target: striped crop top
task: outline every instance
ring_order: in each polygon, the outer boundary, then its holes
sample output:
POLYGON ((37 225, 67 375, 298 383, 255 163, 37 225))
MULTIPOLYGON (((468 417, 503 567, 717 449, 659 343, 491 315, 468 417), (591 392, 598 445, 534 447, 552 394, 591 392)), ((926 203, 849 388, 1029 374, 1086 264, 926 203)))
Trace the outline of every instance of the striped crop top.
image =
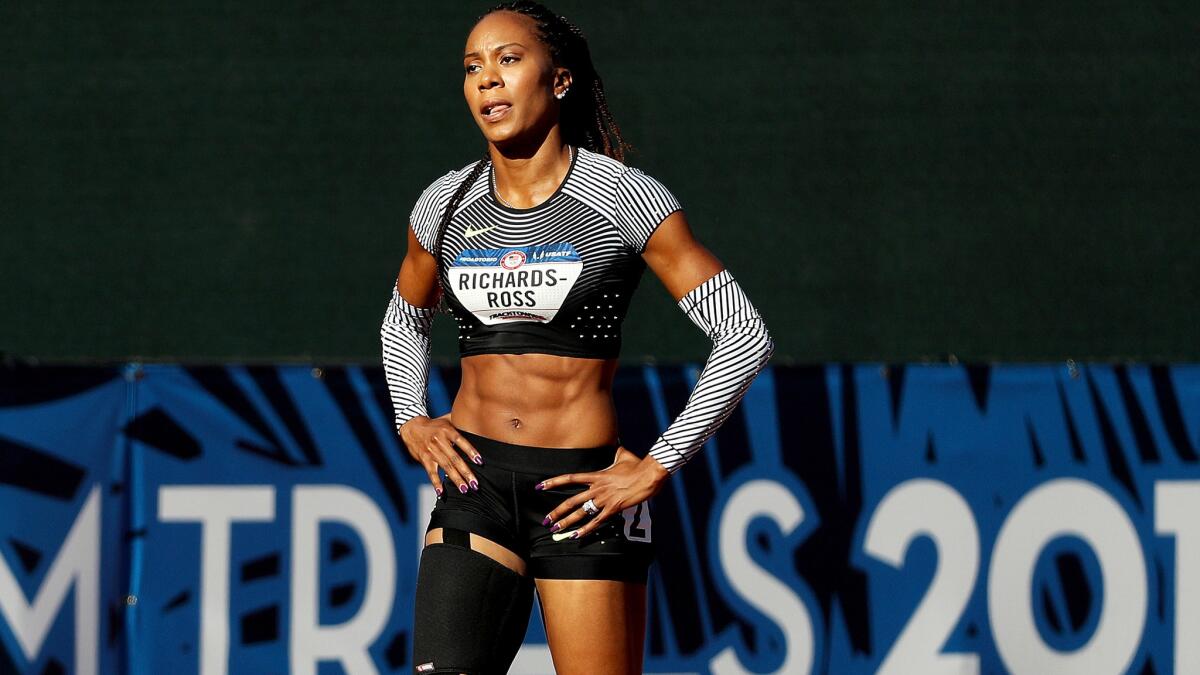
MULTIPOLYGON (((494 194, 491 164, 471 185, 456 209, 442 239, 439 274, 446 301, 458 326, 460 355, 539 353, 582 358, 615 358, 620 352, 621 329, 630 301, 646 266, 640 257, 650 236, 666 217, 681 207, 673 195, 659 182, 640 171, 600 154, 576 147, 564 181, 549 199, 530 209, 515 209, 502 204, 494 194)), ((437 229, 447 205, 473 165, 438 178, 421 194, 409 220, 419 243, 428 252, 437 252, 437 229)))

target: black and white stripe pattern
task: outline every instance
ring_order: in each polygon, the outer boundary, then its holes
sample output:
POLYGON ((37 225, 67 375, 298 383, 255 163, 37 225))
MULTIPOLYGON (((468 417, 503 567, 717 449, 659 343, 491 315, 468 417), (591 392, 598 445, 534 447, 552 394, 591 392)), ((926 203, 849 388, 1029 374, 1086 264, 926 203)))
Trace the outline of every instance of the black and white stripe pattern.
MULTIPOLYGON (((483 221, 523 216, 535 225, 551 220, 550 214, 541 213, 541 209, 563 195, 585 205, 619 232, 623 243, 639 254, 658 225, 669 215, 682 207, 674 195, 661 183, 639 169, 627 166, 609 157, 577 147, 571 168, 559 191, 544 204, 530 209, 515 209, 504 207, 491 194, 493 168, 490 164, 469 189, 456 208, 451 231, 462 231, 464 224, 480 225, 458 221, 472 204, 484 198, 483 213, 476 213, 476 220, 483 221)), ((453 194, 474 167, 473 162, 458 170, 452 170, 432 182, 419 197, 410 215, 410 223, 419 242, 426 251, 434 251, 437 226, 453 194)), ((517 234, 531 234, 526 229, 516 225, 517 234)), ((447 241, 446 251, 452 248, 447 241)))
POLYGON ((713 340, 713 349, 683 410, 648 452, 672 474, 683 466, 716 431, 735 409, 753 380, 766 364, 773 350, 774 345, 759 314, 727 270, 723 270, 684 296, 678 304, 691 320, 713 340))
MULTIPOLYGON (((493 195, 491 165, 468 187, 442 237, 439 267, 448 305, 458 325, 461 356, 491 353, 543 353, 584 358, 614 358, 619 354, 621 329, 631 297, 646 266, 639 256, 651 235, 667 216, 681 208, 675 197, 656 179, 603 155, 576 148, 567 175, 557 192, 541 204, 529 209, 514 209, 501 204, 493 195), (583 268, 554 319, 548 322, 518 321, 497 325, 484 325, 458 300, 445 275, 461 251, 472 249, 499 249, 560 242, 569 242, 583 260, 583 268)), ((420 245, 428 252, 438 251, 437 228, 451 198, 474 164, 441 176, 422 193, 411 214, 411 225, 420 245)))
POLYGON ((666 216, 680 208, 679 201, 660 183, 637 168, 629 168, 618 178, 616 190, 616 207, 615 222, 622 224, 627 244, 640 254, 644 249, 649 237, 666 216))
POLYGON ((410 419, 417 416, 427 416, 426 393, 430 352, 430 336, 434 309, 413 306, 401 297, 397 289, 393 286, 392 295, 381 328, 382 358, 387 382, 395 414, 394 424, 397 430, 410 419))

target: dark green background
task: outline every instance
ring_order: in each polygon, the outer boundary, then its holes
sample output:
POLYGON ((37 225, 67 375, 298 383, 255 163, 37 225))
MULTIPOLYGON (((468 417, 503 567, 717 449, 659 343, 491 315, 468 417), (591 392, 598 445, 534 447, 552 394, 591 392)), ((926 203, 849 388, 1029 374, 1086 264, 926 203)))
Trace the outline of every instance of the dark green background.
MULTIPOLYGON (((680 198, 699 237, 724 260, 759 306, 777 340, 778 361, 905 360, 1200 359, 1197 189, 1200 185, 1200 9, 1196 3, 881 3, 603 3, 557 2, 587 32, 617 118, 639 151, 630 160, 667 184, 680 198)), ((461 99, 460 47, 480 3, 172 3, 144 2, 0 4, 0 322, 0 351, 44 360, 173 359, 188 361, 378 361, 378 328, 403 251, 403 234, 411 204, 431 179, 482 154, 482 142, 461 99)), ((648 275, 626 330, 625 359, 703 359, 709 343, 670 302, 658 282, 648 275)), ((436 354, 453 358, 451 326, 439 320, 436 354)))

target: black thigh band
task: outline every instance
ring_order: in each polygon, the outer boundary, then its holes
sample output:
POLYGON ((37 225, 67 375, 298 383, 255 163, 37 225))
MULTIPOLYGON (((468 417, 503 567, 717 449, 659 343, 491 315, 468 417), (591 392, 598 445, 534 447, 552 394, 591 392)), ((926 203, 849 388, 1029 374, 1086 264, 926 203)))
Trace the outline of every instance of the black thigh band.
MULTIPOLYGON (((426 531, 441 528, 448 530, 456 530, 475 533, 493 541, 515 552, 523 551, 524 546, 510 529, 489 519, 481 517, 475 513, 442 508, 437 508, 432 512, 426 531)), ((470 548, 469 542, 463 547, 470 548)))
POLYGON ((444 527, 442 537, 443 543, 470 549, 470 533, 466 531, 450 527, 444 527))

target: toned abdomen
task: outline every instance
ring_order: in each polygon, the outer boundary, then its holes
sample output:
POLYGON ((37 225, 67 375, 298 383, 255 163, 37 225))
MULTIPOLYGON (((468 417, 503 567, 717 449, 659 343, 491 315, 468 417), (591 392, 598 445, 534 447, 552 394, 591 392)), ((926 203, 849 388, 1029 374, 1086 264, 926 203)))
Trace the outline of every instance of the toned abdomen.
POLYGON ((617 360, 584 359, 538 354, 489 354, 462 358, 462 383, 453 403, 452 422, 459 428, 500 441, 530 446, 572 448, 591 447, 616 443, 617 427, 611 393, 617 360))

